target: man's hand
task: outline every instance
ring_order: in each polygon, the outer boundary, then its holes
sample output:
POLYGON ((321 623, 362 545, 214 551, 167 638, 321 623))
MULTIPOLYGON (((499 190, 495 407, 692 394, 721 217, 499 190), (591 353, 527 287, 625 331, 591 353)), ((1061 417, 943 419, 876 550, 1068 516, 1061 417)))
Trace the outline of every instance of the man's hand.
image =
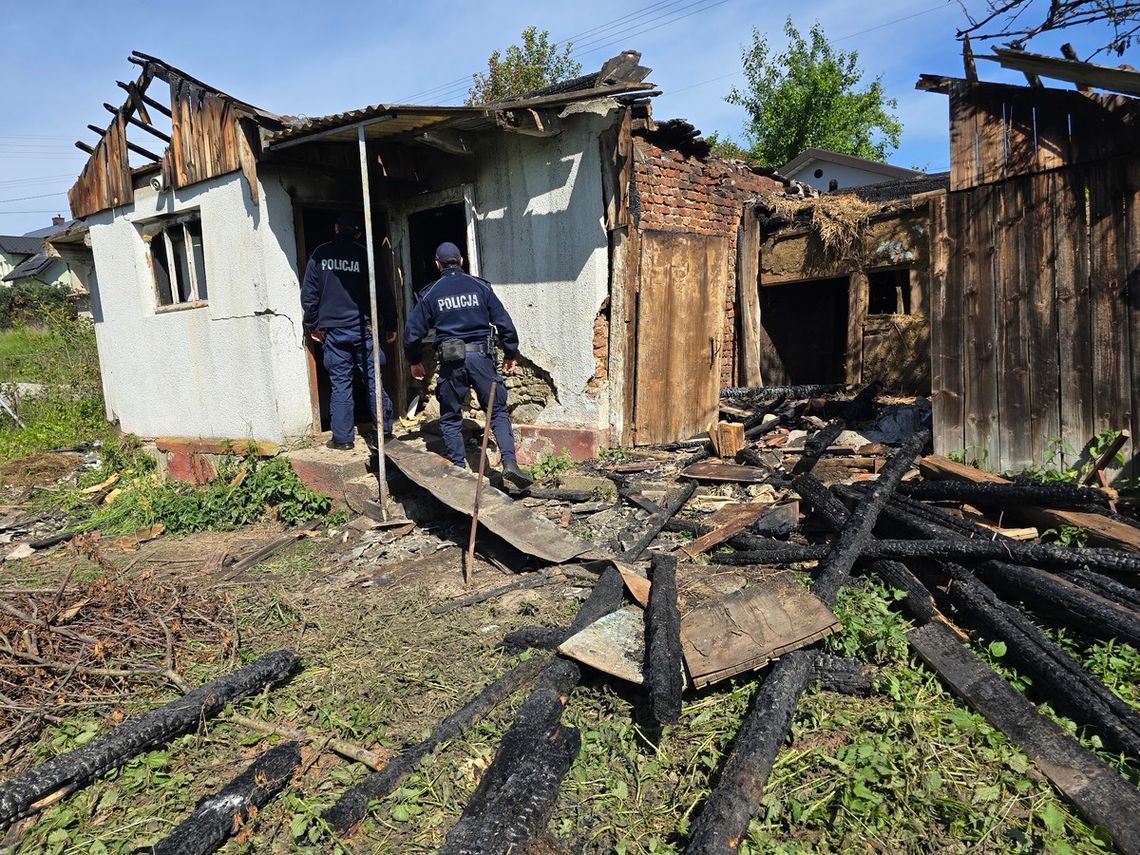
POLYGON ((390 344, 396 341, 397 334, 395 331, 391 331, 386 334, 385 338, 385 342, 390 344))
POLYGON ((422 363, 415 363, 410 366, 410 371, 412 378, 418 381, 422 381, 425 379, 426 373, 422 363))
POLYGON ((504 375, 508 375, 512 373, 516 366, 517 362, 515 359, 504 359, 502 365, 502 372, 504 375))
POLYGON ((309 334, 312 341, 322 345, 326 334, 324 330, 312 330, 309 334))

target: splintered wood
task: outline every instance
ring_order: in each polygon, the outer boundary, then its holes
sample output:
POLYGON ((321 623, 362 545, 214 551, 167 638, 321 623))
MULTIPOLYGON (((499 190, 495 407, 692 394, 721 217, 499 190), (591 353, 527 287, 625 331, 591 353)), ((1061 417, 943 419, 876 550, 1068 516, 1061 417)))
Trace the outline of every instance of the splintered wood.
POLYGON ((800 585, 790 573, 779 573, 766 578, 757 585, 740 590, 696 608, 682 617, 681 628, 682 649, 689 673, 695 685, 699 688, 744 672, 761 668, 773 659, 825 637, 835 631, 839 623, 822 601, 800 585))

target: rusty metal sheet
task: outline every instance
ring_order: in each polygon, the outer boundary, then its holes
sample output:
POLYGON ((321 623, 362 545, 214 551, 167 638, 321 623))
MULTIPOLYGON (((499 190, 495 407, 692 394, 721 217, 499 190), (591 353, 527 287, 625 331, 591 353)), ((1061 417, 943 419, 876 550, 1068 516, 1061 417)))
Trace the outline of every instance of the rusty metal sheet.
MULTIPOLYGON (((591 552, 593 545, 570 534, 548 519, 513 501, 504 493, 485 484, 481 494, 479 523, 523 552, 555 564, 562 563, 591 552)), ((472 515, 477 476, 470 471, 458 469, 447 460, 431 452, 415 448, 399 440, 385 441, 385 454, 408 478, 428 491, 445 505, 468 516, 472 515)))
POLYGON ((565 641, 557 648, 560 653, 608 674, 639 685, 644 683, 643 665, 645 656, 645 623, 643 610, 636 606, 628 606, 605 616, 565 641))
POLYGON ((839 623, 822 601, 797 582, 790 573, 781 573, 765 578, 756 585, 739 590, 698 607, 682 617, 681 634, 682 650, 689 673, 698 688, 749 670, 757 670, 781 655, 809 644, 834 632, 839 623))

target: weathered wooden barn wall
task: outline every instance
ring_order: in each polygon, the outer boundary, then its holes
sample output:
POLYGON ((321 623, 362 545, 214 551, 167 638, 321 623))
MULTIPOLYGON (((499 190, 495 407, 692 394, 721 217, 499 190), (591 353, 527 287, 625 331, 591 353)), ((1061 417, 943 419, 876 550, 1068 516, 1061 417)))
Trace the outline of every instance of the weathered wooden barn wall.
POLYGON ((994 470, 1040 465, 1051 444, 1059 438, 1079 452, 1097 432, 1130 428, 1134 437, 1140 436, 1140 185, 1140 113, 1134 100, 1066 91, 950 81, 952 171, 950 192, 933 206, 934 250, 932 260, 932 371, 935 444, 938 453, 962 451, 994 470))

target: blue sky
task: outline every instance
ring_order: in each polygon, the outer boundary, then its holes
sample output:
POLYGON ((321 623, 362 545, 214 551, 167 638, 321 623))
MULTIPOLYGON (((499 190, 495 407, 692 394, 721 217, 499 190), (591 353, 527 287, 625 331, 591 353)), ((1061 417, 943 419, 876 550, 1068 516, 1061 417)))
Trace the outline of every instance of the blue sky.
MULTIPOLYGON (((953 35, 966 20, 958 0, 803 1, 779 0, 586 0, 500 4, 423 0, 413 4, 277 2, 263 4, 201 0, 192 3, 106 2, 11 3, 0 20, 5 70, 0 105, 0 234, 17 234, 47 225, 53 213, 68 214, 64 193, 86 160, 72 141, 95 139, 86 124, 105 125, 109 117, 102 103, 122 104, 123 94, 114 81, 134 79, 138 70, 125 59, 133 49, 153 54, 242 99, 282 114, 319 115, 374 103, 460 103, 473 72, 484 67, 490 50, 515 42, 522 29, 533 23, 561 42, 576 36, 576 58, 589 70, 625 48, 639 49, 663 95, 653 105, 656 118, 686 117, 702 130, 740 137, 745 115, 723 98, 740 77, 740 49, 756 26, 776 48, 783 45, 782 26, 789 14, 802 32, 820 20, 829 38, 844 50, 857 50, 868 78, 881 75, 888 93, 896 99, 905 131, 892 163, 938 171, 948 167, 946 98, 913 89, 920 72, 962 75, 960 47, 953 35)), ((1099 34, 1075 32, 1033 42, 1033 50, 1056 53, 1060 42, 1070 39, 1084 56, 1099 34)), ((1024 81, 990 63, 979 63, 982 79, 1024 81)), ((984 8, 984 0, 963 0, 972 11, 984 8)), ((1122 60, 1140 66, 1136 51, 1122 60)))

